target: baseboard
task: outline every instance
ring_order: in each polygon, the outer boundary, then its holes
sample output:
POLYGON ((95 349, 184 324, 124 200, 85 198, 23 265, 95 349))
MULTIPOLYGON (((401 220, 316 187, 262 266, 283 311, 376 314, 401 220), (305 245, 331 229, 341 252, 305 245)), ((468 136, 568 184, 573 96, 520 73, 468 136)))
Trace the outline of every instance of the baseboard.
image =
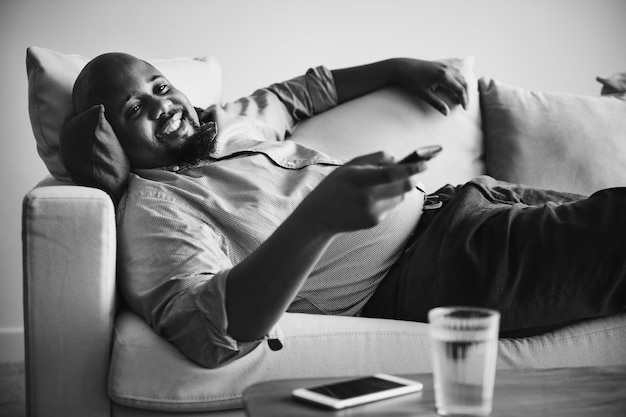
POLYGON ((25 354, 24 347, 24 327, 12 327, 10 328, 0 328, 0 362, 19 362, 24 361, 25 354))

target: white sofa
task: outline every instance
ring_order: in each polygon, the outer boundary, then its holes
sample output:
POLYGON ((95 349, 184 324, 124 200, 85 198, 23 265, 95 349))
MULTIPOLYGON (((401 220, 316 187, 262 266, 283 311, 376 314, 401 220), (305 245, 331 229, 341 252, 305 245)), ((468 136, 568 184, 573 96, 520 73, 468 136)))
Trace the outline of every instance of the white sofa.
MULTIPOLYGON (((250 384, 270 379, 327 376, 349 376, 380 372, 398 374, 431 371, 427 324, 355 317, 339 317, 286 313, 280 322, 286 340, 282 349, 274 352, 264 343, 241 359, 217 369, 206 369, 192 363, 125 306, 116 289, 116 238, 114 206, 108 195, 101 190, 74 185, 64 178, 55 155, 54 130, 44 124, 60 122, 45 120, 56 106, 67 106, 67 88, 86 59, 31 47, 28 52, 29 102, 34 131, 42 157, 52 173, 24 197, 23 212, 24 301, 26 344, 27 407, 30 416, 163 416, 178 415, 243 416, 241 393, 250 384), (55 71, 70 73, 54 87, 66 89, 51 99, 46 84, 55 71), (59 63, 75 65, 69 69, 59 63)), ((446 119, 417 100, 394 90, 384 90, 350 102, 303 123, 292 138, 343 158, 383 148, 399 156, 422 144, 441 143, 445 148, 422 179, 431 191, 446 182, 458 183, 485 172, 507 180, 586 193, 590 188, 626 182, 625 174, 613 172, 587 175, 597 158, 624 158, 616 154, 623 145, 616 139, 626 131, 623 122, 611 120, 626 109, 626 103, 610 97, 584 97, 531 92, 484 79, 478 81, 472 72, 471 58, 458 63, 463 66, 471 87, 471 105, 468 111, 456 107, 446 119), (571 121, 562 119, 576 100, 579 106, 590 105, 585 117, 596 117, 594 133, 603 132, 597 151, 582 147, 590 137, 574 137, 589 126, 569 126, 561 136, 554 133, 571 121), (548 162, 538 173, 535 165, 555 155, 568 156, 548 162), (604 152, 604 141, 611 141, 611 152, 604 152), (604 105, 602 115, 589 114, 604 105)), ((626 364, 626 313, 585 321, 540 336, 500 340, 498 368, 545 368, 626 364)))

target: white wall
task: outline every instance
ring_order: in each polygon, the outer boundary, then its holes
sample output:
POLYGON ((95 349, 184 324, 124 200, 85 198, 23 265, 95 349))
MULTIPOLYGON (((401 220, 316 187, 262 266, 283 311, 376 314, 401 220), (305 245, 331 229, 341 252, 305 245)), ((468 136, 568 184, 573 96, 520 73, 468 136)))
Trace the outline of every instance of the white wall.
POLYGON ((0 160, 1 220, 0 267, 0 361, 22 359, 21 202, 24 194, 47 173, 37 155, 27 113, 27 83, 25 69, 25 49, 33 45, 90 56, 113 50, 129 52, 146 59, 214 54, 223 66, 226 99, 236 98, 266 84, 300 74, 308 67, 322 63, 334 68, 353 65, 394 56, 410 56, 428 58, 474 55, 477 61, 476 73, 526 88, 596 95, 600 88, 594 77, 626 70, 626 0, 322 0, 309 1, 289 0, 196 0, 125 0, 0 0, 0 49, 3 53, 0 71, 0 125, 2 129, 0 160))

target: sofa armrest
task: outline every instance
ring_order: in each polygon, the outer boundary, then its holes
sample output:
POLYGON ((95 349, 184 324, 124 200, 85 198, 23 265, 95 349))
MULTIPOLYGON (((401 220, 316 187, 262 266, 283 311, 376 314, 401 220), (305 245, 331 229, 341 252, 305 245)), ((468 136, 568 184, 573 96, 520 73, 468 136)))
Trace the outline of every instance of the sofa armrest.
POLYGON ((25 339, 26 355, 27 408, 29 416, 110 416, 110 404, 107 394, 107 386, 112 336, 116 306, 115 274, 116 266, 116 235, 114 206, 107 194, 97 189, 75 186, 48 179, 29 192, 24 198, 22 226, 25 339))

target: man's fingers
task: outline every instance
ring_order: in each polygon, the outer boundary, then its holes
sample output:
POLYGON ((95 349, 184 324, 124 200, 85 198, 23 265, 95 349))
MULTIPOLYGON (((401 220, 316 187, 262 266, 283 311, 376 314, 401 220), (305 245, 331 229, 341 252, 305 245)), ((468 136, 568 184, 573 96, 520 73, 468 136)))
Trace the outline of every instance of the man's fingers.
POLYGON ((452 77, 452 88, 459 100, 465 109, 469 104, 468 85, 464 77, 457 68, 455 70, 454 74, 452 77))
POLYGON ((390 184, 401 181, 409 181, 410 177, 420 172, 423 172, 426 168, 425 162, 421 161, 415 163, 399 164, 389 164, 378 166, 365 166, 361 168, 356 179, 360 183, 375 186, 387 184, 390 184))
MULTIPOLYGON (((435 85, 431 86, 431 90, 437 95, 437 93, 445 95, 455 102, 461 104, 465 109, 469 105, 468 86, 464 77, 456 67, 446 66, 444 71, 439 72, 438 76, 434 81, 435 85)), ((440 107, 435 107, 441 111, 440 107)))
POLYGON ((392 199, 403 198, 404 194, 414 189, 415 185, 413 183, 410 179, 406 179, 389 184, 385 184, 375 187, 374 192, 374 198, 377 200, 385 200, 392 199))
POLYGON ((430 105, 442 114, 447 116, 449 114, 450 110, 446 102, 440 98, 438 94, 434 90, 428 89, 423 92, 423 99, 430 105))
POLYGON ((383 151, 376 152, 356 157, 348 162, 346 165, 369 165, 380 166, 393 163, 394 161, 392 156, 387 153, 383 151))
POLYGON ((456 76, 452 78, 451 82, 445 86, 457 99, 460 104, 461 104, 466 110, 469 104, 469 98, 467 90, 468 88, 467 84, 465 80, 460 73, 456 75, 456 76))

